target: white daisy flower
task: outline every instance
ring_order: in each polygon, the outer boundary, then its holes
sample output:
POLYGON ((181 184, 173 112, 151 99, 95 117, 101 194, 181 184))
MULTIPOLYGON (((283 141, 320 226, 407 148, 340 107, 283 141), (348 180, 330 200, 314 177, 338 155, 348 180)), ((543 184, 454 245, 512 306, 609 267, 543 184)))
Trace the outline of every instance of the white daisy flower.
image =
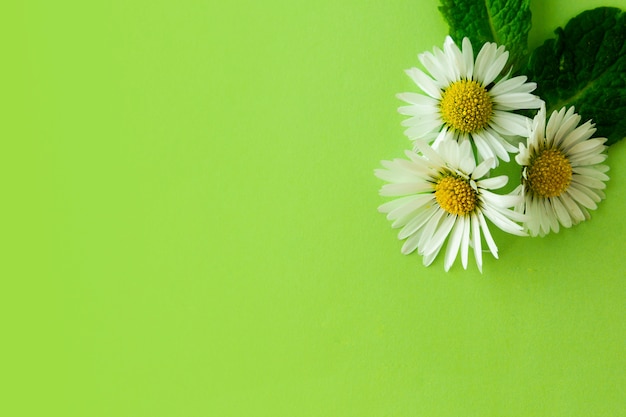
POLYGON ((460 142, 472 140, 479 154, 479 160, 493 159, 492 167, 498 164, 498 158, 509 162, 509 153, 517 152, 515 137, 526 136, 527 118, 512 111, 524 109, 538 109, 542 101, 531 93, 536 87, 536 83, 527 83, 525 76, 510 77, 510 73, 503 75, 509 54, 504 47, 491 43, 484 44, 475 60, 471 42, 465 37, 462 42, 462 51, 448 35, 445 41, 443 51, 435 47, 432 53, 427 52, 419 55, 419 60, 431 76, 416 67, 405 71, 425 94, 401 93, 397 97, 410 104, 397 109, 400 113, 411 117, 403 121, 403 125, 408 127, 404 133, 412 140, 424 139, 437 148, 438 144, 447 139, 454 139, 460 142))
POLYGON ((516 211, 527 214, 528 219, 525 226, 531 236, 543 236, 552 231, 559 232, 559 224, 566 228, 590 218, 589 210, 597 209, 597 205, 604 197, 605 183, 609 178, 605 173, 609 170, 608 166, 602 164, 607 157, 604 144, 607 138, 591 138, 596 130, 590 120, 578 127, 581 116, 575 113, 574 107, 553 112, 546 126, 546 111, 543 105, 529 128, 528 145, 520 144, 516 162, 522 166, 522 184, 514 191, 525 198, 516 211))
POLYGON ((516 223, 525 220, 524 216, 509 209, 520 203, 521 197, 517 195, 498 195, 488 190, 502 188, 509 179, 505 175, 492 178, 480 179, 490 170, 492 159, 487 160, 476 166, 470 142, 445 141, 435 150, 422 140, 415 142, 422 155, 406 150, 407 158, 381 162, 385 169, 377 169, 374 175, 388 182, 379 190, 382 196, 400 197, 379 207, 379 211, 387 214, 387 218, 393 222, 392 227, 401 229, 397 238, 406 240, 401 250, 404 255, 416 250, 423 258, 424 265, 429 266, 438 255, 447 237, 448 241, 445 256, 444 267, 447 272, 454 262, 460 249, 463 268, 467 269, 468 247, 472 245, 478 269, 482 271, 482 254, 481 231, 491 253, 497 258, 498 250, 487 225, 486 218, 502 230, 517 235, 525 235, 522 226, 516 223))

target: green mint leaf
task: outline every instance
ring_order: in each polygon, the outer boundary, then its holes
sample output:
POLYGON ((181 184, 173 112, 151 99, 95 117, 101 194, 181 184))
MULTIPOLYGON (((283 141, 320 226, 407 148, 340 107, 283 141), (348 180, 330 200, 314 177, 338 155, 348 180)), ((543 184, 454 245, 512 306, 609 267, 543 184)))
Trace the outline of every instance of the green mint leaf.
POLYGON ((574 106, 585 122, 591 118, 597 127, 596 136, 606 137, 608 146, 622 139, 626 134, 626 14, 616 8, 603 7, 583 12, 568 22, 564 29, 559 28, 555 31, 557 39, 549 39, 530 56, 527 67, 523 72, 538 86, 534 93, 540 96, 546 103, 548 114, 565 106, 574 106))
POLYGON ((527 53, 527 39, 531 24, 531 12, 529 6, 530 0, 442 0, 439 9, 449 26, 450 36, 459 44, 463 37, 469 37, 476 53, 485 42, 493 42, 506 47, 510 54, 509 61, 513 69, 517 69, 527 53))

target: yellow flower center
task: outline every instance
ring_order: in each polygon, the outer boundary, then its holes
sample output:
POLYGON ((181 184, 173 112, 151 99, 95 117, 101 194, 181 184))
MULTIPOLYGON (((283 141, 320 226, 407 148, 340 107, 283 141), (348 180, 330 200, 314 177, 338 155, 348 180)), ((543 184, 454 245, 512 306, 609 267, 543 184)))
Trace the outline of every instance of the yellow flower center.
POLYGON ((567 189, 571 182, 572 178, 572 169, 571 164, 564 154, 558 150, 554 149, 547 149, 542 152, 532 160, 527 172, 527 179, 530 189, 542 197, 555 197, 560 195, 567 189))
POLYGON ((454 215, 464 215, 474 210, 477 204, 477 192, 470 186, 469 181, 453 176, 445 176, 435 185, 435 198, 438 204, 447 212, 454 215))
POLYGON ((453 83, 447 88, 443 92, 440 104, 442 118, 445 123, 459 131, 466 133, 470 133, 478 131, 487 125, 492 115, 492 100, 487 90, 474 80, 461 80, 453 83))

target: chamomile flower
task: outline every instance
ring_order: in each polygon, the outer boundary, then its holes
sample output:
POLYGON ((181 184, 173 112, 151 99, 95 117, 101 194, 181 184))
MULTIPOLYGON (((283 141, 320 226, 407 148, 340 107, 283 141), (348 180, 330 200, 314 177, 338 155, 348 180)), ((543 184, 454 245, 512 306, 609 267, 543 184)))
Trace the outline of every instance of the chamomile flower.
POLYGON ((575 113, 574 107, 553 112, 546 126, 546 111, 543 105, 529 128, 528 144, 520 144, 516 162, 522 166, 522 184, 514 191, 524 198, 523 203, 516 209, 521 213, 527 214, 528 219, 525 226, 531 236, 543 236, 551 231, 559 232, 559 225, 568 228, 580 222, 590 218, 589 210, 594 210, 605 195, 603 191, 606 186, 608 166, 603 164, 607 157, 604 144, 607 138, 591 138, 596 130, 590 120, 579 126, 581 116, 575 113))
POLYGON ((461 49, 447 36, 442 50, 437 48, 419 55, 419 60, 430 75, 415 67, 406 71, 409 76, 425 94, 406 92, 397 96, 410 105, 397 109, 401 114, 411 116, 401 124, 408 127, 404 133, 412 140, 422 139, 433 143, 434 149, 443 141, 452 139, 460 142, 473 141, 481 160, 493 159, 492 166, 498 165, 498 159, 509 161, 509 153, 517 152, 515 137, 526 135, 527 118, 513 112, 522 109, 539 109, 542 100, 530 93, 536 89, 536 84, 527 82, 527 76, 510 77, 510 73, 502 75, 506 66, 509 54, 504 47, 491 43, 484 44, 475 60, 471 42, 464 37, 461 49))
POLYGON ((508 208, 520 203, 522 197, 515 195, 499 195, 489 191, 503 187, 509 179, 505 176, 482 179, 490 169, 493 160, 485 160, 477 167, 470 142, 443 141, 436 151, 423 141, 419 140, 415 143, 421 154, 406 150, 407 159, 397 159, 381 162, 385 169, 377 169, 374 175, 388 182, 380 189, 380 194, 397 198, 380 206, 378 211, 386 213, 394 228, 401 228, 398 235, 399 240, 406 239, 401 251, 405 255, 416 250, 423 258, 424 265, 429 266, 437 256, 447 239, 444 267, 447 272, 454 262, 460 249, 463 268, 467 268, 469 246, 472 247, 478 268, 482 271, 482 234, 491 253, 497 258, 498 250, 487 224, 486 219, 508 233, 524 235, 522 226, 516 223, 524 220, 524 216, 508 208))

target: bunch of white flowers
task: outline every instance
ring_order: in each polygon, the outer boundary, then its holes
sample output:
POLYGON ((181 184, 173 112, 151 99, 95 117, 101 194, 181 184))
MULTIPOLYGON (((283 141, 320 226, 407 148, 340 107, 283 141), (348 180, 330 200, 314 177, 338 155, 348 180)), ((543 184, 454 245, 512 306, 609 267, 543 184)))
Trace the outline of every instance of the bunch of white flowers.
POLYGON ((381 162, 384 168, 375 170, 376 177, 388 182, 380 190, 381 195, 397 198, 380 206, 379 211, 386 213, 394 228, 401 228, 398 239, 406 239, 401 253, 408 254, 416 250, 422 256, 425 266, 431 264, 447 241, 444 263, 445 271, 450 270, 460 250, 463 268, 467 268, 469 247, 472 247, 477 266, 482 272, 482 237, 493 256, 497 258, 497 247, 489 230, 487 221, 506 232, 517 235, 543 236, 551 231, 558 232, 560 226, 569 227, 589 218, 589 214, 605 196, 603 192, 607 175, 605 138, 592 138, 595 129, 590 121, 580 125, 581 117, 575 113, 573 107, 554 112, 547 123, 545 105, 540 98, 532 94, 537 87, 524 76, 511 77, 506 71, 509 54, 503 46, 486 42, 475 58, 471 42, 465 37, 460 48, 447 36, 442 50, 437 48, 419 55, 419 60, 427 72, 413 67, 406 72, 422 92, 401 93, 397 97, 409 104, 398 109, 400 113, 410 117, 403 121, 406 136, 413 142, 413 149, 406 151, 406 158, 381 162), (511 162, 510 154, 517 154, 514 159, 520 166, 520 184, 512 193, 502 195, 491 192, 507 184, 508 176, 490 177, 491 170, 499 165, 500 161, 511 162), (517 112, 521 110, 539 110, 533 120, 517 112))

